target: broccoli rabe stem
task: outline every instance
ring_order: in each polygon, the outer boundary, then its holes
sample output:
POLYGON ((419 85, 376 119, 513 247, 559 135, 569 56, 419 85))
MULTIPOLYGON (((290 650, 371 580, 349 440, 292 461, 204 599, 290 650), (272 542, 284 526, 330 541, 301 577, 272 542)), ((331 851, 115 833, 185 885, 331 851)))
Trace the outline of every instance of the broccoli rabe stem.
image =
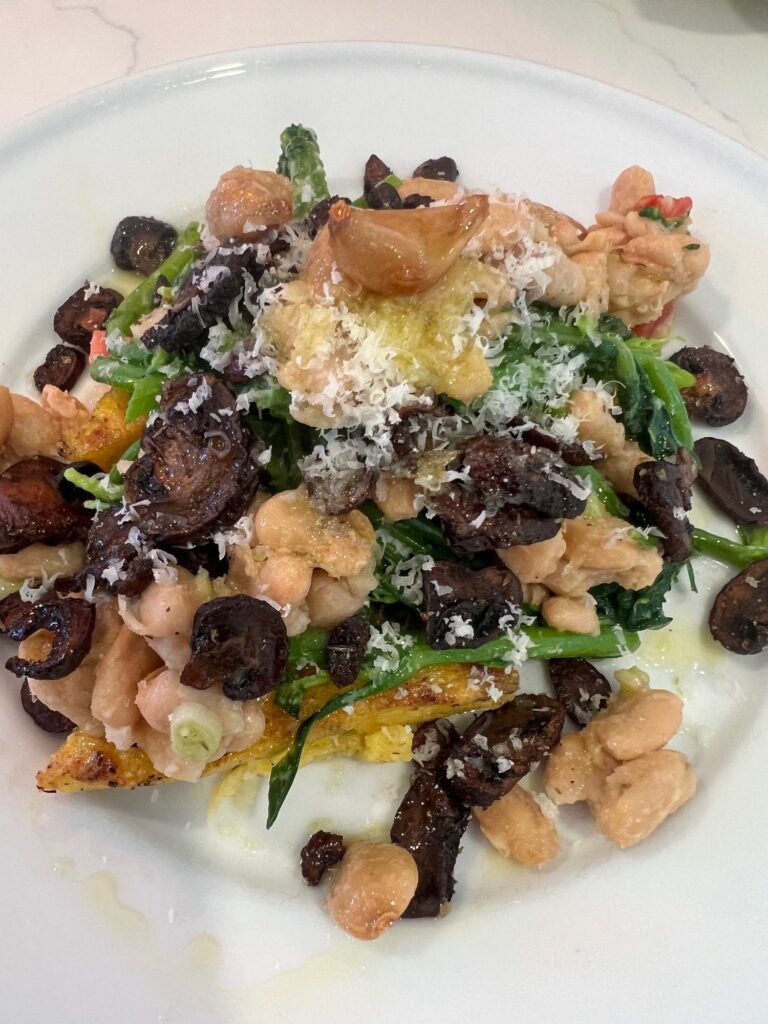
POLYGON ((753 534, 750 538, 754 543, 744 544, 730 540, 699 528, 693 528, 693 543, 696 551, 710 556, 733 566, 741 570, 757 562, 768 558, 768 531, 761 531, 762 536, 753 534))
POLYGON ((320 155, 317 138, 314 131, 301 125, 290 125, 280 134, 281 154, 278 162, 277 171, 290 179, 293 187, 293 216, 299 219, 305 217, 316 204, 329 196, 329 192, 324 168, 320 155))
POLYGON ((648 354, 636 351, 633 354, 638 364, 645 371, 654 393, 668 412, 670 425, 677 441, 683 448, 693 449, 693 437, 689 417, 679 389, 666 363, 648 354))
MULTIPOLYGON (((506 665, 516 649, 515 643, 504 636, 473 649, 466 648, 439 650, 432 649, 420 636, 408 649, 404 648, 397 665, 388 671, 377 670, 371 665, 364 666, 355 686, 340 693, 301 723, 287 753, 272 769, 269 787, 267 828, 273 824, 296 776, 304 746, 313 726, 327 716, 367 698, 401 686, 420 670, 438 665, 462 663, 498 667, 506 665)), ((523 627, 522 632, 528 639, 527 657, 541 659, 576 657, 604 658, 615 657, 637 650, 640 641, 638 635, 612 626, 603 626, 598 636, 565 633, 548 627, 523 627)), ((304 692, 318 684, 311 675, 301 680, 304 692)), ((278 690, 277 701, 281 704, 283 683, 278 690)), ((291 696, 295 703, 297 690, 294 684, 291 696)))
MULTIPOLYGON (((129 335, 131 326, 142 316, 151 311, 159 279, 164 278, 174 284, 187 269, 197 255, 195 248, 200 239, 199 225, 194 222, 187 226, 179 236, 176 246, 166 260, 149 276, 130 293, 108 318, 105 326, 108 334, 116 330, 125 336, 129 335)), ((108 381, 118 386, 116 382, 108 381)))

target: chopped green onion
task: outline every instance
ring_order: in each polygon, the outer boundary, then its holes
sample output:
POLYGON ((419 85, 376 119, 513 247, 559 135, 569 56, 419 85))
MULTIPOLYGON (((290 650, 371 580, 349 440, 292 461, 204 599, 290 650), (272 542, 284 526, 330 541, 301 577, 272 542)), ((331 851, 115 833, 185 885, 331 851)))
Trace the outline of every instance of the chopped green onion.
POLYGON ((221 743, 223 732, 222 725, 218 717, 209 709, 194 701, 184 701, 170 714, 170 730, 171 744, 175 754, 179 757, 197 763, 206 762, 216 753, 221 743))

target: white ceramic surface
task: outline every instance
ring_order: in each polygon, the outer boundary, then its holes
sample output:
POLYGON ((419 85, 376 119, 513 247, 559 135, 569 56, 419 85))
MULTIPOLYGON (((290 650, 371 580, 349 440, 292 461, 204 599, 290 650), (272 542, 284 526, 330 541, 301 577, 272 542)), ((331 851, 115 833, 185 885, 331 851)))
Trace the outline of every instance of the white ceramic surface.
MULTIPOLYGON (((764 856, 768 835, 762 787, 766 733, 765 658, 738 659, 714 648, 702 627, 707 600, 728 573, 701 562, 699 599, 678 588, 675 625, 650 637, 644 651, 656 684, 677 687, 686 699, 686 728, 681 740, 702 778, 694 801, 644 845, 622 853, 595 836, 578 808, 560 816, 568 852, 541 874, 512 867, 471 838, 457 866, 458 893, 447 919, 404 923, 373 945, 358 944, 335 929, 297 876, 296 851, 311 829, 329 823, 350 834, 374 835, 385 829, 402 790, 403 768, 340 763, 303 771, 276 827, 265 837, 263 794, 248 783, 208 806, 211 785, 60 798, 36 793, 32 780, 52 744, 21 717, 11 681, 0 691, 1 873, 5 880, 0 955, 4 1020, 32 1022, 248 1022, 457 1021, 492 1014, 513 1020, 615 1022, 763 1022, 768 988, 763 961, 767 931, 764 856)), ((222 170, 240 161, 273 166, 280 128, 293 119, 315 126, 332 183, 348 189, 374 149, 403 171, 437 152, 455 154, 467 182, 516 188, 588 221, 617 171, 633 161, 651 166, 663 191, 694 195, 697 230, 714 245, 711 273, 681 314, 680 325, 693 342, 714 341, 733 350, 752 384, 762 379, 768 168, 758 157, 716 133, 650 102, 559 71, 477 54, 397 46, 323 45, 246 52, 172 67, 92 92, 21 126, 0 144, 0 233, 5 249, 1 380, 20 387, 50 341, 51 311, 86 276, 106 269, 105 250, 114 222, 130 211, 182 218, 195 211, 222 170)), ((728 435, 765 459, 765 418, 756 387, 749 413, 728 435)), ((717 521, 710 508, 700 507, 696 518, 705 527, 717 521)), ((541 679, 531 666, 523 682, 536 689, 541 679)))

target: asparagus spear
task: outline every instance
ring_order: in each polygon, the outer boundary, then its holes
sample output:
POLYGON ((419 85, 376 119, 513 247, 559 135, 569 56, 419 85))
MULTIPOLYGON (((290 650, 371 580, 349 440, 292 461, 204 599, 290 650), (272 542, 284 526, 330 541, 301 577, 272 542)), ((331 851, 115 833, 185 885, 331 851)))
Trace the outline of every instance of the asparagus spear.
POLYGON ((277 171, 291 180, 293 187, 293 213, 296 218, 303 218, 321 200, 327 198, 330 194, 315 132, 301 125, 290 125, 280 134, 281 152, 277 167, 277 171))

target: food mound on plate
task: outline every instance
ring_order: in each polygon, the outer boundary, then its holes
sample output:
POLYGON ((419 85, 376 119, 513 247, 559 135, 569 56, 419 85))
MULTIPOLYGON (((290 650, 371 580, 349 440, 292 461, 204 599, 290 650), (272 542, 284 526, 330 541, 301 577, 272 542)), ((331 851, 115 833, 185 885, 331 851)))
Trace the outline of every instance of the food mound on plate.
POLYGON ((273 826, 301 765, 327 756, 412 762, 410 781, 394 814, 389 842, 348 842, 336 832, 316 832, 301 852, 302 873, 313 886, 330 870, 329 912, 351 935, 373 939, 400 917, 438 916, 454 894, 454 866, 465 831, 477 826, 501 855, 537 868, 559 855, 558 806, 583 801, 601 832, 622 848, 639 843, 692 796, 697 780, 685 755, 667 746, 682 726, 682 700, 631 669, 619 693, 591 662, 637 651, 642 631, 666 625, 665 597, 689 578, 694 553, 714 555, 741 570, 714 601, 709 627, 715 639, 737 654, 756 654, 768 643, 768 484, 753 461, 725 440, 693 437, 689 416, 721 426, 743 413, 748 390, 732 358, 705 346, 664 355, 677 301, 694 289, 709 265, 709 247, 692 233, 692 200, 660 194, 649 171, 632 166, 617 176, 608 205, 590 225, 516 194, 471 188, 449 156, 426 160, 403 180, 376 155, 367 159, 359 198, 331 195, 313 131, 293 124, 283 132, 277 171, 236 167, 223 174, 206 201, 204 221, 181 229, 147 215, 128 215, 116 227, 110 249, 116 266, 139 277, 128 295, 86 280, 54 313, 56 342, 34 375, 40 401, 0 388, 0 629, 20 645, 6 665, 21 682, 21 706, 42 730, 67 736, 37 780, 46 793, 184 782, 245 764, 270 776, 267 827, 273 826), (742 544, 691 527, 688 516, 695 477, 745 532, 742 544), (551 693, 518 690, 530 660, 547 662, 551 693), (88 363, 92 380, 80 399, 70 392, 88 363))

